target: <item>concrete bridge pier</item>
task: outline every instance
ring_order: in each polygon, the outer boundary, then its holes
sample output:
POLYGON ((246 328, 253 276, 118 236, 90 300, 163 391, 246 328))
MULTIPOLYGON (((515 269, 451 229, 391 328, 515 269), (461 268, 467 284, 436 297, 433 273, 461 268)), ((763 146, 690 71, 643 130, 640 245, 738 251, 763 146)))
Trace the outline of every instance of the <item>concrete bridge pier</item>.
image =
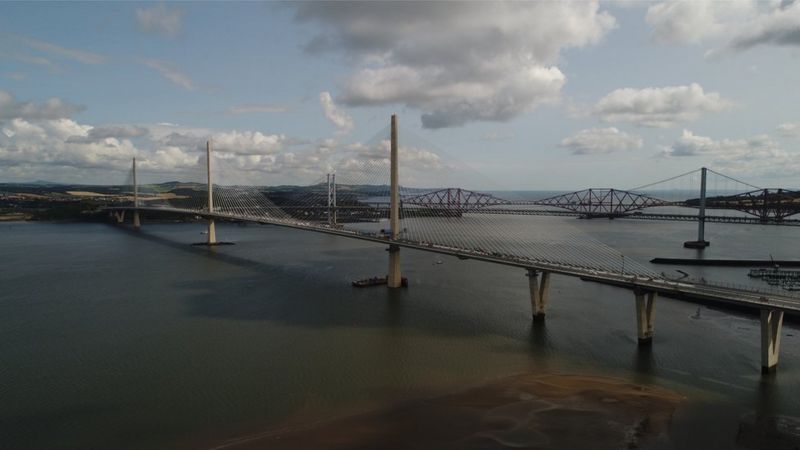
POLYGON ((209 219, 208 221, 207 236, 207 245, 216 245, 217 243, 215 229, 215 223, 214 219, 209 219))
POLYGON ((634 292, 636 299, 636 311, 637 333, 638 341, 639 345, 651 345, 652 339, 654 332, 654 304, 658 294, 654 292, 648 292, 637 290, 634 292))
POLYGON ((529 285, 532 313, 532 317, 535 322, 539 322, 544 320, 545 316, 549 293, 550 273, 545 271, 541 271, 541 282, 539 278, 540 272, 534 269, 528 269, 527 275, 529 279, 529 285))
POLYGON ((763 309, 761 312, 761 357, 762 373, 767 374, 775 371, 777 367, 781 334, 784 312, 782 311, 763 309))
POLYGON ((116 223, 120 224, 124 223, 125 217, 125 212, 123 209, 122 211, 118 211, 113 213, 113 217, 116 221, 116 223))
POLYGON ((398 288, 402 286, 402 280, 400 264, 400 247, 395 244, 391 244, 387 250, 389 253, 389 267, 387 281, 387 286, 390 288, 398 288))
POLYGON ((133 211, 133 228, 137 230, 141 228, 141 225, 140 214, 138 210, 133 211))

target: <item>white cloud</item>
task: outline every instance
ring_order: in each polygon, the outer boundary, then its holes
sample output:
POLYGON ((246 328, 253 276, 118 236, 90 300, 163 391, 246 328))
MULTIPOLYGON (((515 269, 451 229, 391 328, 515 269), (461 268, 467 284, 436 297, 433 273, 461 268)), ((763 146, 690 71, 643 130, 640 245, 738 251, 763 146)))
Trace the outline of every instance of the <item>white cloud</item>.
POLYGON ((286 139, 285 135, 275 134, 264 134, 260 132, 231 130, 227 132, 219 132, 212 134, 211 138, 214 145, 214 149, 218 151, 249 155, 266 154, 272 154, 281 150, 286 139))
MULTIPOLYGON (((344 152, 344 157, 334 165, 337 172, 337 181, 348 184, 359 184, 388 185, 390 175, 390 155, 391 145, 389 140, 383 140, 370 144, 356 143, 348 146, 344 152)), ((436 153, 426 148, 401 144, 398 150, 398 154, 401 176, 401 184, 405 186, 437 186, 443 183, 447 183, 446 179, 451 174, 445 161, 436 153)))
POLYGON ((767 135, 759 135, 742 139, 724 139, 716 140, 709 137, 699 136, 688 130, 684 130, 681 137, 668 148, 663 151, 662 155, 668 157, 703 157, 711 161, 714 167, 728 174, 735 175, 742 174, 750 176, 771 177, 783 177, 788 176, 795 177, 800 170, 800 154, 782 149, 779 144, 767 135))
POLYGON ((329 92, 322 92, 319 96, 321 106, 327 119, 333 123, 338 129, 340 133, 345 134, 351 132, 355 125, 351 116, 336 106, 329 92))
POLYGON ((188 90, 193 90, 197 88, 190 77, 182 72, 171 62, 153 59, 143 59, 139 62, 155 70, 165 78, 174 84, 188 90))
POLYGON ((595 104, 591 112, 605 122, 628 122, 643 126, 658 127, 670 127, 682 122, 693 120, 705 113, 720 112, 732 106, 731 102, 722 98, 719 93, 713 92, 706 93, 700 85, 696 83, 688 85, 638 89, 630 88, 618 89, 608 94, 595 104))
POLYGON ((737 50, 745 50, 760 45, 800 46, 800 3, 794 2, 782 2, 782 5, 765 14, 760 15, 734 35, 728 47, 737 50))
POLYGON ((226 111, 229 114, 239 115, 241 114, 264 113, 280 113, 287 112, 289 109, 283 106, 266 104, 245 104, 243 105, 237 105, 229 107, 226 111))
POLYGON ((760 1, 754 0, 718 1, 696 0, 694 1, 675 1, 661 2, 650 6, 645 19, 653 30, 653 37, 660 42, 679 43, 698 43, 710 40, 723 43, 721 47, 710 51, 707 56, 717 56, 727 53, 742 51, 759 45, 800 46, 800 4, 793 1, 760 1))
POLYGON ((615 24, 615 19, 600 9, 597 1, 516 3, 502 2, 445 2, 301 3, 296 5, 298 21, 321 23, 324 29, 308 43, 308 50, 314 52, 339 52, 353 58, 356 64, 354 71, 343 83, 338 99, 350 106, 400 104, 422 110, 422 123, 425 128, 453 127, 474 121, 506 121, 541 104, 557 101, 566 78, 555 64, 562 49, 596 44, 615 24))
POLYGON ((215 160, 214 171, 217 182, 224 184, 258 184, 307 183, 332 170, 330 159, 335 154, 338 144, 333 140, 325 140, 315 144, 291 139, 282 134, 245 130, 220 130, 182 126, 170 123, 148 124, 118 124, 92 125, 81 123, 67 117, 75 108, 65 108, 66 101, 50 101, 39 104, 16 101, 11 94, 0 90, 0 110, 4 115, 0 120, 0 176, 19 180, 42 179, 70 182, 96 182, 123 183, 129 170, 132 157, 136 156, 144 182, 158 182, 175 180, 200 181, 204 179, 205 142, 210 139, 215 160), (286 151, 290 144, 293 151, 286 151))
POLYGON ((749 0, 729 1, 722 2, 714 1, 693 0, 695 1, 670 1, 653 4, 648 9, 645 20, 653 28, 653 36, 657 41, 671 43, 696 43, 708 38, 716 38, 724 34, 731 23, 741 22, 756 13, 755 3, 749 0))
POLYGON ((148 131, 145 127, 123 124, 121 125, 105 125, 92 127, 85 135, 70 136, 66 141, 72 143, 88 143, 99 142, 109 138, 137 138, 147 135, 148 131))
POLYGON ((182 26, 182 21, 183 11, 179 9, 169 9, 163 4, 158 4, 150 8, 137 8, 136 13, 136 20, 140 30, 147 33, 153 33, 173 37, 180 33, 182 26))
POLYGON ((152 154, 139 159, 138 166, 140 170, 165 171, 171 172, 186 169, 191 170, 198 167, 200 163, 200 154, 196 152, 192 154, 188 153, 179 147, 171 146, 163 146, 156 149, 152 154))
POLYGON ((643 146, 643 138, 623 132, 613 127, 608 128, 594 128, 582 130, 570 137, 563 139, 560 144, 561 147, 571 150, 573 154, 578 155, 605 153, 638 149, 643 146))
MULTIPOLYGON (((87 64, 101 64, 105 59, 105 57, 97 53, 84 50, 63 47, 49 42, 25 37, 18 38, 30 47, 40 51, 48 53, 79 62, 87 64)), ((39 62, 45 65, 52 65, 45 59, 40 57, 39 62)))
POLYGON ((82 111, 85 107, 74 105, 58 98, 51 98, 39 104, 31 102, 20 102, 16 100, 12 94, 0 89, 0 121, 17 118, 29 120, 46 119, 54 119, 68 117, 77 112, 82 111))
POLYGON ((778 133, 784 136, 793 137, 800 136, 800 122, 796 123, 785 123, 778 126, 777 129, 778 133))
POLYGON ((212 140, 212 148, 215 153, 225 153, 245 155, 262 155, 278 153, 291 141, 284 134, 271 134, 258 131, 236 130, 218 130, 180 126, 173 124, 162 123, 151 125, 141 125, 147 128, 150 139, 162 146, 178 147, 186 151, 205 151, 206 141, 212 140))
POLYGON ((137 150, 129 139, 108 138, 97 142, 70 142, 69 136, 87 136, 92 127, 80 124, 70 119, 50 119, 33 122, 17 117, 4 125, 0 134, 0 160, 13 165, 23 163, 42 165, 54 165, 85 168, 118 168, 123 164, 128 164, 137 150))
POLYGON ((678 157, 689 156, 712 155, 717 156, 758 157, 774 155, 774 151, 778 149, 778 145, 767 135, 760 135, 747 139, 729 139, 715 140, 709 137, 699 136, 688 130, 683 130, 682 136, 670 148, 665 151, 665 155, 678 157))

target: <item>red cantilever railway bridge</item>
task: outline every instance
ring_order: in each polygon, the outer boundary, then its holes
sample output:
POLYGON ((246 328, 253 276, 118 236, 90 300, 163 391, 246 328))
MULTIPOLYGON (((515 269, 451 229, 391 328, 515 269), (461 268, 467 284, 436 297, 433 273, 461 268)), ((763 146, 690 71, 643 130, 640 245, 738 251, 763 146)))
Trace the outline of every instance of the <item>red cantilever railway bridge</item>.
MULTIPOLYGON (((611 188, 591 188, 533 201, 510 201, 492 195, 459 188, 449 188, 401 198, 403 206, 414 206, 455 213, 519 214, 524 215, 566 215, 590 218, 632 218, 658 220, 698 220, 698 216, 689 214, 657 213, 643 214, 642 210, 655 207, 675 207, 698 208, 701 199, 691 199, 679 201, 667 201, 643 194, 611 188), (546 209, 514 208, 536 206, 553 207, 546 209)), ((753 223, 784 225, 800 225, 800 221, 789 217, 800 213, 800 192, 783 189, 764 189, 728 196, 706 197, 705 209, 742 211, 748 216, 705 216, 705 220, 710 222, 753 223)))

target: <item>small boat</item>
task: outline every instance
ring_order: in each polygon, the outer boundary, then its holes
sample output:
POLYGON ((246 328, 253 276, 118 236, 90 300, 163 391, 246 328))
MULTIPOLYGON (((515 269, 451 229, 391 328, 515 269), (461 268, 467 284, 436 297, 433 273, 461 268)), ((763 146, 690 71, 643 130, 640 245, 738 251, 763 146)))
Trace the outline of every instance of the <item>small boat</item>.
MULTIPOLYGON (((352 286, 357 287, 369 287, 381 285, 386 285, 388 282, 388 277, 374 277, 355 281, 352 282, 352 286)), ((408 287, 408 282, 407 278, 403 277, 401 279, 401 287, 408 287)))

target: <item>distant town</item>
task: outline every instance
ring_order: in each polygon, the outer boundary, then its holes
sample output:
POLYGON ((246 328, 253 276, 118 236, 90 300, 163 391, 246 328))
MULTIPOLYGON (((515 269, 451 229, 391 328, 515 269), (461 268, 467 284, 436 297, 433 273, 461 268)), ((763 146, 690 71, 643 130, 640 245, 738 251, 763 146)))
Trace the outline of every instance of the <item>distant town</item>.
MULTIPOLYGON (((47 221, 70 220, 92 221, 105 220, 106 214, 102 209, 109 206, 120 206, 133 201, 132 187, 115 185, 83 185, 54 183, 43 181, 26 183, 0 183, 0 221, 47 221)), ((205 195, 205 185, 175 181, 148 186, 149 193, 140 192, 140 202, 149 203, 168 200, 175 204, 197 204, 197 199, 205 195)), ((272 187, 259 187, 263 194, 278 207, 295 202, 301 196, 303 202, 325 205, 327 201, 327 194, 318 190, 321 186, 276 186, 272 187)), ((367 206, 358 199, 370 196, 378 196, 387 189, 382 186, 340 186, 339 203, 340 207, 367 206)), ((150 211, 147 220, 176 220, 175 216, 161 214, 150 211)), ((191 218, 183 218, 179 221, 194 220, 191 218)))

